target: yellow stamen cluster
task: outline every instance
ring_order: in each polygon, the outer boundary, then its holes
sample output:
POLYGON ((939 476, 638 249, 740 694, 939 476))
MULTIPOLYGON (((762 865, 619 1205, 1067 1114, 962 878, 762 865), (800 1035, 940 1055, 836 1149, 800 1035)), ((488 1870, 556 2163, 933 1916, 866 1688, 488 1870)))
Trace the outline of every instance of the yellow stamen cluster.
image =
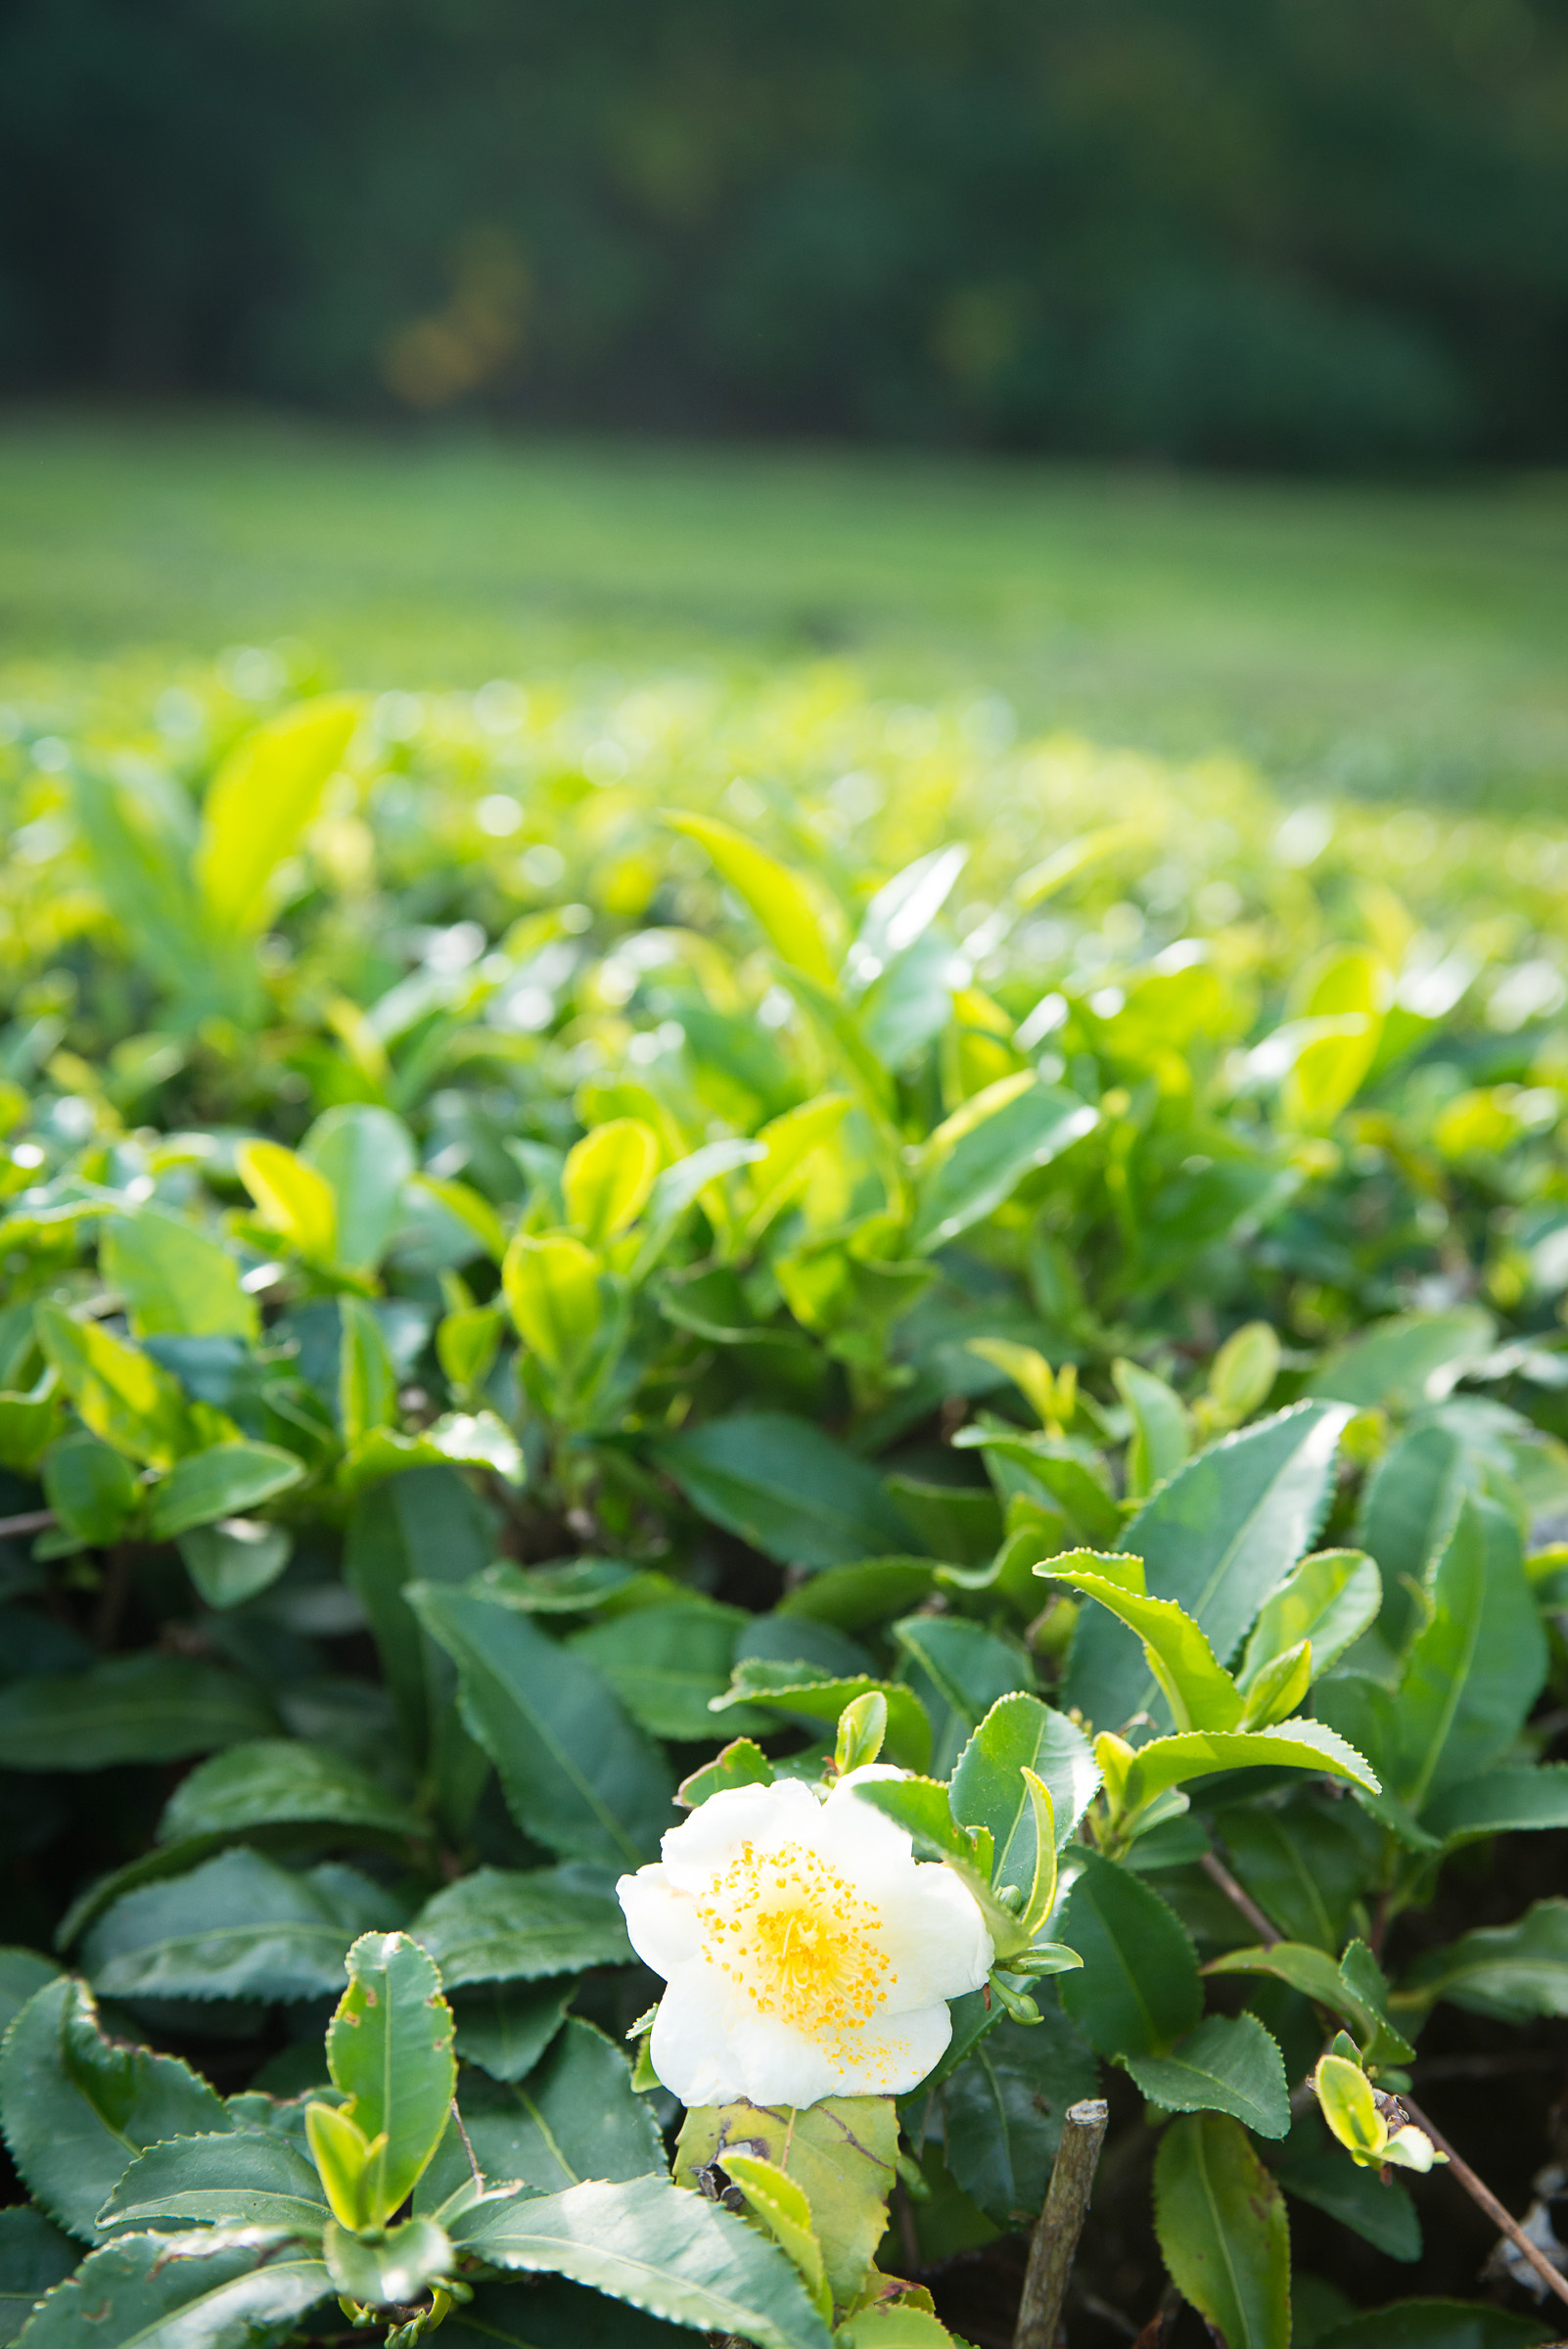
POLYGON ((853 2049, 853 2038, 884 2005, 898 1978, 881 1944, 881 1911, 825 1859, 807 1845, 789 1844, 761 1854, 747 1841, 738 1858, 714 1879, 697 1908, 706 1935, 703 1956, 744 1991, 761 2014, 779 2016, 844 2060, 853 2049))

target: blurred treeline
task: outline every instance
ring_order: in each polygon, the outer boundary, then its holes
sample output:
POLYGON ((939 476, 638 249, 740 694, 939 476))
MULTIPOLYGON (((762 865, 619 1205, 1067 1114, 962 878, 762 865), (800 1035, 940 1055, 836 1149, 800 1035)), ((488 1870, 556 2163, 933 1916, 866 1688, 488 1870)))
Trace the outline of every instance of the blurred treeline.
POLYGON ((588 424, 801 432, 1302 466, 1562 456, 1568 449, 1568 7, 1563 0, 4 0, 0 8, 0 378, 10 389, 242 392, 359 411, 474 409, 588 424))

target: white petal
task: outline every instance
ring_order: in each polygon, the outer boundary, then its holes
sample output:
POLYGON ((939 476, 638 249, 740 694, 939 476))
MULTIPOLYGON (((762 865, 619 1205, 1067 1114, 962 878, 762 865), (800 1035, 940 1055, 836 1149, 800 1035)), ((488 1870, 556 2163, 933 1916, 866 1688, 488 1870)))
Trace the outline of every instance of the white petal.
POLYGON ((754 1786, 724 1790, 699 1806, 682 1824, 667 1833, 662 1840, 662 1857, 670 1880, 689 1892, 702 1891, 749 1841, 755 1849, 769 1850, 786 1841, 812 1841, 822 1811, 809 1789, 798 1781, 785 1780, 766 1787, 754 1786))
POLYGON ((655 1971, 668 1978, 682 1964, 700 1958, 702 1934, 694 1901, 689 1894, 671 1884, 664 1867, 653 1864, 619 1879, 617 1890, 626 1920, 628 1936, 638 1957, 655 1971))
POLYGON ((688 2105, 721 2103, 744 2097, 754 2102, 808 2104, 837 2092, 835 2071, 821 2050, 780 2018, 761 2015, 744 1995, 718 1979, 714 1968, 701 1961, 682 1968, 671 1981, 659 2007, 649 2046, 654 2069, 667 2088, 688 2105))
POLYGON ((898 1982, 888 1992, 889 2012, 955 1997, 983 1986, 993 1960, 993 1947, 977 1903, 956 1875, 941 1864, 919 1864, 893 1902, 885 1904, 881 1946, 892 1958, 898 1982))

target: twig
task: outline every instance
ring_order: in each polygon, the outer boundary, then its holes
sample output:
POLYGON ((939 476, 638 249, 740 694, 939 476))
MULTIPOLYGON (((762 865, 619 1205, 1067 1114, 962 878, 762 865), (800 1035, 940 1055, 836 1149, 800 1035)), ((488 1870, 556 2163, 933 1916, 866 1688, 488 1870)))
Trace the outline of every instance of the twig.
POLYGON ((1214 1853, 1206 1851, 1199 1862, 1203 1869, 1231 1902, 1257 1934, 1265 1946, 1272 1946, 1283 1938, 1265 1913, 1214 1853))
POLYGON ((1097 2097, 1068 2107, 1043 2209, 1035 2229, 1012 2349, 1053 2349, 1077 2245, 1087 2212, 1093 2180, 1108 2122, 1108 2102, 1097 2097))
POLYGON ((1551 2291, 1568 2303, 1568 2280, 1545 2255, 1436 2126, 1408 2096, 1402 2093, 1398 2099, 1417 2127, 1423 2131, 1447 2157, 1453 2178, 1528 2261, 1551 2291))
POLYGON ((54 1510, 44 1509, 0 1519, 0 1539, 35 1533, 53 1528, 58 1521, 54 1510))

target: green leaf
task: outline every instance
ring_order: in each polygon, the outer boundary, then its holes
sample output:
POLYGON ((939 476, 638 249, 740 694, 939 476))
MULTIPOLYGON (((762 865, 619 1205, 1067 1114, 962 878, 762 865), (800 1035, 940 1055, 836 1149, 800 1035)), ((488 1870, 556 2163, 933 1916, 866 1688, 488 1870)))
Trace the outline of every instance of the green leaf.
POLYGON ((1004 1532, 1001 1512, 995 1496, 989 1486, 966 1487, 895 1473, 884 1478, 885 1490, 907 1522, 913 1537, 931 1554, 972 1569, 990 1563, 1004 1532))
POLYGON ((761 2349, 829 2349, 829 2336, 789 2259, 745 2221, 655 2176, 618 2183, 587 2183, 557 2195, 479 2206, 453 2223, 450 2231, 459 2247, 496 2267, 562 2274, 616 2298, 692 2327, 738 2334, 761 2349))
POLYGON ((1464 1369, 1482 1359, 1496 1343, 1496 1322, 1484 1308, 1469 1306, 1439 1313, 1394 1316, 1361 1332, 1324 1359, 1309 1382, 1308 1393, 1363 1407, 1381 1405, 1402 1415, 1444 1399, 1464 1369))
POLYGON ((1568 1764, 1549 1764, 1542 1766, 1504 1766, 1492 1769, 1451 1786, 1424 1807, 1420 1823, 1448 1846, 1498 1833, 1568 1827, 1568 1764))
POLYGON ((1118 1393, 1132 1417, 1134 1434, 1128 1457, 1128 1490, 1130 1497, 1142 1498, 1154 1491, 1180 1467, 1192 1450, 1191 1426, 1184 1405, 1171 1386, 1128 1359, 1116 1359, 1111 1368, 1118 1393))
POLYGON ((395 1367, 380 1324, 365 1301, 346 1296, 340 1300, 341 1335, 337 1399, 338 1416, 346 1447, 353 1453, 374 1432, 391 1427, 397 1411, 397 1381, 395 1367))
POLYGON ((195 1527, 179 1538, 178 1548, 194 1587, 207 1605, 220 1612, 241 1604, 269 1588, 286 1569, 293 1551, 293 1537, 286 1527, 236 1517, 195 1527))
POLYGON ((361 2305, 402 2309, 422 2299, 433 2284, 450 2274, 455 2263, 451 2245, 443 2230, 429 2217, 417 2217, 371 2235, 349 2231, 334 2220, 328 2223, 322 2247, 335 2290, 361 2305))
POLYGON ((170 1540, 218 1519, 234 1517, 300 1482, 305 1471, 297 1456, 276 1447, 246 1441, 219 1444, 180 1461, 154 1493, 150 1512, 150 1532, 155 1540, 170 1540))
POLYGON ((932 1719, 933 1734, 932 1773, 945 1777, 951 1773, 965 1745, 996 1701, 1009 1693, 1032 1691, 1034 1673, 1022 1651, 962 1617, 916 1615, 892 1625, 892 1635, 903 1653, 908 1681, 932 1719))
POLYGON ((676 1603, 669 1606, 640 1609, 575 1635, 568 1645, 602 1675, 636 1723, 656 1736, 686 1741, 707 1741, 715 1730, 709 1703, 728 1687, 738 1626, 746 1619, 711 1603, 676 1603))
MULTIPOLYGON (((1200 1627, 1220 1663, 1226 1663, 1261 1608, 1313 1540, 1330 1497, 1334 1455, 1349 1409, 1339 1404, 1302 1404, 1216 1443, 1183 1466, 1148 1502, 1120 1536, 1121 1547, 1144 1558, 1148 1592, 1180 1605, 1200 1627)), ((1159 1699, 1134 1634, 1099 1608, 1080 1617, 1063 1692, 1064 1709, 1075 1707, 1098 1727, 1116 1727, 1159 1699)))
POLYGON ((161 1844, 206 1835, 237 1836, 270 1825, 325 1822, 376 1838, 416 1836, 423 1832, 420 1818, 360 1767, 328 1748, 300 1739, 271 1738, 236 1745, 197 1766, 182 1780, 163 1811, 157 1831, 161 1844))
POLYGON ((832 2298, 825 2273, 822 2250, 811 2222, 810 2206, 802 2188, 785 2173, 757 2155, 731 2149, 724 2167, 732 2185, 739 2190, 748 2208, 786 2253, 801 2274, 814 2306, 825 2319, 832 2319, 832 2298))
POLYGON ((945 2159, 952 2177, 977 2205, 1002 2229, 1031 2224, 1041 2210, 1068 2105, 1096 2094, 1098 2071, 1093 2053, 1053 2002, 1041 1996, 1041 2023, 1027 2028, 1005 2019, 989 2031, 942 2089, 945 2159))
POLYGON ((907 1245, 917 1256, 940 1249, 1003 1204, 1030 1173, 1048 1164, 1099 1125, 1099 1113, 1073 1094, 1028 1079, 977 1124, 968 1124, 948 1148, 942 1148, 942 1128, 934 1138, 934 1164, 921 1182, 907 1245))
POLYGON ((813 1673, 811 1667, 746 1657, 737 1666, 730 1691, 712 1708, 719 1720, 736 1704, 751 1704, 836 1726, 845 1707, 867 1692, 881 1692, 888 1705, 886 1758, 898 1767, 921 1771, 931 1760, 931 1728, 925 1710, 911 1690, 898 1683, 875 1681, 864 1675, 837 1677, 813 1673))
POLYGON ((1407 1432, 1378 1464, 1367 1481, 1356 1529, 1356 1538, 1376 1560, 1385 1591, 1378 1635, 1394 1649, 1402 1646, 1413 1620, 1412 1588, 1424 1587, 1430 1568, 1450 1539, 1461 1498, 1475 1481, 1474 1468, 1455 1433, 1443 1425, 1425 1424, 1407 1432))
POLYGON ((1420 1957, 1404 1979, 1392 2003, 1396 2021, 1442 1999, 1476 2012, 1508 2021, 1568 2013, 1568 1899, 1540 1901, 1511 1925, 1476 1930, 1420 1957))
MULTIPOLYGON (((1119 1540, 1124 1518, 1108 1487, 1102 1463, 1082 1442, 1043 1435, 1021 1435, 984 1425, 959 1431, 958 1447, 984 1451, 989 1471, 1012 1500, 1021 1497, 1035 1498, 1061 1511, 1080 1538, 1102 1545, 1119 1540)), ((1048 1550, 1051 1543, 1042 1541, 1040 1550, 1048 1550)))
POLYGON ((1229 2018, 1212 2014, 1163 2054, 1129 2053, 1125 2063, 1133 2080, 1151 2101, 1175 2112, 1216 2111, 1231 2115, 1262 2138, 1282 2139, 1290 2127, 1289 2090, 1282 2054, 1272 2036, 1254 2014, 1229 2018))
POLYGON ((1277 1335, 1269 1323, 1254 1321, 1238 1327, 1218 1351, 1211 1366, 1208 1389, 1210 1413, 1222 1426, 1235 1426, 1248 1418, 1267 1402, 1278 1375, 1281 1351, 1277 1335))
POLYGON ((1418 1817, 1427 1799, 1472 1778, 1511 1745, 1545 1681, 1547 1666, 1545 1637, 1523 1567, 1522 1549, 1514 1523, 1496 1502, 1466 1497, 1432 1579, 1432 1617, 1413 1644, 1400 1688, 1398 1706, 1400 1763, 1397 1792, 1418 1817))
POLYGON ((256 1852, 241 1849, 220 1854, 184 1876, 142 1886, 123 1895, 88 1929, 81 1961, 101 1996, 123 1998, 301 2000, 340 1989, 346 1953, 355 1935, 396 1913, 397 1902, 351 1869, 328 1865, 301 1875, 280 1867, 256 1852))
POLYGON ((121 1296, 133 1335, 139 1339, 156 1335, 233 1336, 251 1345, 259 1336, 260 1318, 254 1300, 241 1286, 239 1262, 220 1243, 193 1225, 146 1206, 133 1215, 106 1218, 100 1236, 100 1264, 106 1282, 121 1296))
POLYGON ((261 1139, 237 1144, 234 1155, 235 1170, 253 1199, 260 1221, 287 1242, 307 1262, 325 1267, 337 1262, 337 1199, 326 1177, 292 1151, 276 1143, 261 1139))
MULTIPOLYGON (((517 2180, 538 2192, 557 2193, 587 2179, 622 2181, 667 2170, 660 2129, 647 2100, 633 2092, 628 2056, 590 2023, 572 2016, 554 2038, 537 2066, 520 2082, 465 2072, 458 2096, 464 2130, 483 2176, 493 2184, 517 2180)), ((417 2206, 431 2209, 469 2179, 468 2151, 455 2128, 421 2186, 417 2206)))
POLYGON ((562 1174, 562 1189, 568 1221, 592 1249, 603 1249, 635 1222, 651 1193, 659 1171, 660 1151, 658 1137, 647 1124, 632 1117, 609 1121, 584 1136, 568 1155, 562 1174))
POLYGON ((835 2333, 835 2349, 964 2349, 936 2316, 915 2305, 882 2303, 853 2314, 835 2333))
POLYGON ((571 1381, 581 1370, 599 1330, 603 1314, 599 1258, 578 1240, 560 1233, 536 1237, 522 1231, 511 1241, 503 1266, 503 1289, 514 1323, 525 1344, 556 1378, 571 1381))
POLYGON ((403 1212, 403 1191, 417 1165, 412 1143, 403 1122, 387 1109, 359 1102, 330 1107, 312 1127, 300 1146, 299 1161, 328 1182, 335 1202, 335 1261, 349 1271, 368 1272, 378 1265, 394 1234, 403 1212))
POLYGON ((1332 2143, 1317 2114, 1307 2112, 1293 2125, 1273 2167, 1284 2191, 1323 2211, 1388 2256, 1407 2263, 1420 2258, 1422 2243, 1420 2221, 1407 2188, 1392 2179, 1354 2164, 1332 2143))
POLYGON ((117 1541, 142 1501, 142 1487, 134 1469, 121 1452, 92 1434, 67 1435, 50 1446, 41 1463, 45 1498, 67 1531, 84 1543, 100 1547, 117 1541))
MULTIPOLYGON (((680 1808, 694 1809, 714 1794, 749 1784, 771 1785, 775 1775, 772 1765, 754 1740, 742 1737, 725 1745, 712 1763, 705 1765, 682 1781, 676 1789, 674 1800, 680 1808)), ((856 1698, 847 1710, 863 1701, 856 1698)))
POLYGON ((201 2230, 187 2234, 136 2234, 96 2252, 49 2297, 25 2327, 26 2349, 79 2349, 87 2338, 99 2349, 248 2349, 250 2342, 277 2339, 334 2288, 326 2266, 283 2238, 248 2229, 235 2231, 201 2230))
POLYGON ((1251 1633, 1237 1679, 1244 1695, 1268 1664, 1304 1639, 1311 1640, 1311 1678, 1318 1679, 1376 1618, 1382 1601, 1382 1587, 1376 1563, 1362 1551, 1338 1548, 1305 1557, 1265 1603, 1251 1633))
POLYGON ((591 2341, 593 2349, 693 2349, 691 2333, 559 2278, 543 2277, 525 2282, 481 2284, 469 2305, 455 2309, 444 2322, 442 2349, 582 2349, 591 2341))
POLYGON ((654 1456, 702 1514, 780 1562, 828 1568, 903 1550, 909 1533, 875 1470, 808 1422, 773 1412, 736 1412, 678 1435, 654 1448, 654 1456))
POLYGON ((965 1826, 986 1828, 993 1838, 993 1882, 998 1889, 1012 1887, 1028 1897, 1034 1884, 1038 1860, 1035 1810, 1022 1772, 1033 1770, 1050 1791, 1058 1848, 1064 1846, 1100 1782, 1100 1772, 1086 1738, 1075 1723, 1030 1694, 1015 1691, 996 1700, 960 1754, 951 1780, 952 1815, 965 1826))
POLYGON ((1285 1724, 1248 1731, 1187 1731, 1157 1739, 1139 1750, 1130 1772, 1125 1797, 1129 1810, 1138 1809, 1168 1788, 1215 1772, 1260 1767, 1287 1767, 1334 1775, 1376 1793, 1379 1781, 1360 1755, 1334 1731, 1316 1721, 1298 1719, 1285 1724))
POLYGON ((568 2005, 576 1989, 576 1980, 556 1980, 536 1984, 491 1983, 458 1993, 450 1999, 456 2021, 455 2050, 460 2058, 504 2083, 520 2080, 532 2070, 564 2022, 568 2005))
POLYGON ((827 990, 834 990, 838 973, 821 923, 805 887, 794 874, 732 828, 710 817, 666 812, 664 820, 671 828, 700 844, 724 880, 747 905, 783 959, 827 990))
POLYGON ((1528 2349, 1548 2338, 1555 2327, 1538 2318, 1524 2316, 1479 2301, 1431 2299, 1413 2299, 1360 2313, 1318 2336, 1312 2349, 1528 2349))
POLYGON ((423 1758, 431 1753, 455 1681, 448 1660, 425 1635, 405 1594, 411 1584, 464 1584, 484 1570, 492 1549, 487 1520, 472 1493, 454 1468, 431 1465, 409 1469, 370 1488, 357 1498, 349 1521, 345 1559, 346 1579, 365 1608, 396 1712, 401 1740, 412 1755, 423 1758))
POLYGON ((1075 1551, 1045 1561, 1036 1572, 1084 1591, 1136 1633, 1179 1730, 1229 1730, 1239 1723, 1244 1706, 1232 1677, 1220 1666, 1206 1637, 1191 1617, 1176 1601, 1151 1598, 1143 1589, 1143 1561, 1131 1557, 1124 1562, 1136 1572, 1122 1581, 1095 1570, 1105 1563, 1092 1552, 1075 1551))
POLYGON ((16 2015, 39 1989, 60 1977, 63 1968, 51 1958, 31 1950, 20 1947, 0 1947, 0 2039, 16 2015))
POLYGON ((95 1434, 135 1460, 167 1469, 188 1446, 191 1433, 188 1413, 178 1386, 148 1355, 116 1338, 97 1323, 76 1321, 56 1306, 42 1303, 35 1308, 35 1326, 39 1342, 85 1424, 95 1434))
POLYGON ((674 1784, 660 1754, 626 1716, 605 1681, 583 1659, 549 1638, 526 1616, 491 1598, 478 1586, 459 1590, 422 1583, 408 1592, 422 1623, 456 1663, 464 1723, 496 1767, 509 1807, 525 1831, 549 1848, 611 1865, 634 1866, 652 1855, 670 1819, 674 1784))
POLYGON ((954 1865, 981 1911, 999 1956, 1023 1949, 1030 1937, 1023 1920, 994 1899, 991 1892, 989 1835, 979 1840, 955 1822, 949 1807, 946 1782, 914 1775, 869 1781, 855 1788, 856 1795, 912 1835, 918 1848, 954 1865))
POLYGON ((0 2113, 8 2148, 24 2185, 49 2216, 83 2242, 103 2240, 96 2217, 131 2158, 146 2147, 168 2138, 226 2131, 232 2124, 219 2098, 192 2070, 174 2058, 112 2042, 100 2030, 95 2003, 82 1984, 65 1976, 40 1989, 17 2017, 0 2048, 0 2113))
POLYGON ((100 2226, 111 2233, 178 2220, 218 2226, 278 2229, 309 2238, 318 2234, 330 2212, 315 2168, 293 2143, 272 2131, 241 2129, 202 2136, 180 2136, 152 2146, 129 2164, 98 2217, 100 2226))
POLYGON ((829 2097, 806 2109, 762 2106, 744 2100, 687 2111, 677 2142, 673 2176, 684 2187, 715 2161, 722 2168, 727 2145, 762 2155, 801 2187, 809 2205, 834 2301, 842 2306, 857 2297, 887 2222, 887 2202, 894 2181, 898 2142, 897 2109, 892 2097, 829 2097))
POLYGON ((1378 2049, 1379 2036, 1388 2032, 1384 2009, 1386 1994, 1378 1984, 1349 1979, 1343 1965, 1323 1951, 1312 1946, 1280 1941, 1267 1946, 1226 1952, 1209 1963, 1205 1972, 1221 1974, 1266 1974, 1285 1982, 1352 2025, 1364 2050, 1376 2050, 1381 2060, 1407 2059, 1414 2051, 1403 2041, 1398 2049, 1378 2049))
POLYGON ((1073 1883, 1056 1930, 1058 1938, 1081 1955, 1083 1970, 1063 1976, 1058 1995, 1070 2019, 1098 2051, 1108 2057, 1164 2053, 1199 2023, 1203 1995, 1192 1942, 1173 1911, 1147 1883, 1111 1860, 1088 1854, 1073 1883))
POLYGON ((1232 2349, 1288 2349, 1290 2334, 1290 2260, 1288 2226, 1282 2196, 1235 2119, 1215 2112, 1175 2121, 1162 2138, 1155 2165, 1155 2219, 1160 2246, 1173 2281, 1232 2349))
POLYGON ((1302 1785, 1275 1808, 1237 1804, 1226 1809, 1222 1830, 1232 1864, 1244 1886, 1286 1937, 1336 1954, 1347 1939, 1352 1911, 1375 1864, 1376 1832, 1361 1811, 1302 1785))
POLYGON ((358 703, 347 695, 329 695, 300 703, 253 729, 228 755, 207 790, 194 875, 212 935, 219 939, 254 937, 263 929, 272 908, 274 877, 319 810, 325 787, 345 755, 358 719, 358 703))
POLYGON ((28 2204, 0 2209, 0 2349, 10 2349, 39 2299, 72 2272, 81 2257, 80 2247, 53 2226, 42 2213, 28 2204))
POLYGON ((453 2014, 440 1993, 440 1976, 427 1953, 404 1933, 364 1934, 347 1953, 348 1983, 327 2032, 327 2057, 332 2079, 348 2100, 343 2110, 368 2141, 387 2140, 373 2167, 371 2206, 374 2224, 385 2225, 407 2197, 429 2162, 444 2129, 456 2080, 453 2014))
POLYGON ((521 1981, 579 1970, 590 1965, 624 1965, 633 1961, 621 1909, 613 1895, 581 1888, 572 1881, 568 1870, 510 1871, 481 1866, 434 1896, 415 1918, 409 1930, 434 1958, 446 1986, 491 1981, 521 1981))
POLYGON ((81 1672, 21 1680, 0 1691, 0 1767, 23 1771, 90 1771, 125 1762, 172 1762, 266 1733, 277 1726, 260 1695, 237 1676, 190 1659, 148 1652, 108 1659, 81 1672))

